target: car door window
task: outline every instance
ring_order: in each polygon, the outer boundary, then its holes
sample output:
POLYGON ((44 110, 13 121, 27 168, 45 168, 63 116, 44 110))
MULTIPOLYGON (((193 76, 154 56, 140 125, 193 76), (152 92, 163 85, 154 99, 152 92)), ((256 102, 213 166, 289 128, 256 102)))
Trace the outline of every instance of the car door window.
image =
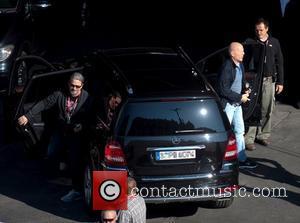
POLYGON ((104 60, 101 56, 97 55, 88 59, 88 68, 85 72, 87 76, 87 82, 88 82, 86 86, 89 93, 94 97, 99 98, 107 96, 114 91, 117 91, 123 96, 127 95, 128 92, 126 83, 122 77, 122 74, 115 68, 111 65, 109 61, 104 60))
POLYGON ((216 89, 216 85, 218 80, 218 74, 221 67, 224 62, 228 57, 228 52, 227 48, 225 48, 213 54, 212 54, 205 59, 197 63, 196 66, 205 77, 206 75, 206 77, 212 86, 216 89))

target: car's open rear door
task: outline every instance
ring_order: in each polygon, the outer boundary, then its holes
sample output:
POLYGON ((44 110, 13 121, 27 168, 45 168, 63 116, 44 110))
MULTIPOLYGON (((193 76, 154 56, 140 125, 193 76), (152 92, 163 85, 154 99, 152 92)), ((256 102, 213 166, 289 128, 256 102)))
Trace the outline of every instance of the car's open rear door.
POLYGON ((39 101, 43 99, 52 93, 57 90, 61 90, 65 88, 69 77, 73 72, 77 71, 81 72, 83 68, 76 68, 72 69, 68 69, 41 74, 35 75, 29 80, 26 86, 23 94, 17 107, 14 120, 15 120, 17 131, 23 136, 26 147, 31 149, 36 147, 41 141, 45 140, 49 140, 49 135, 51 135, 51 128, 55 122, 55 115, 56 117, 55 108, 47 111, 44 111, 37 115, 25 126, 21 126, 17 124, 17 119, 24 114, 25 114, 39 101))
MULTIPOLYGON (((264 46, 253 42, 244 44, 245 55, 243 62, 245 69, 245 74, 246 82, 248 82, 251 89, 250 97, 250 101, 243 105, 243 114, 246 125, 255 125, 259 124, 260 116, 261 116, 260 111, 261 92, 263 60, 264 52, 264 46)), ((197 62, 196 66, 201 73, 206 76, 210 83, 215 89, 218 79, 218 74, 222 64, 228 57, 228 46, 211 54, 197 62)))

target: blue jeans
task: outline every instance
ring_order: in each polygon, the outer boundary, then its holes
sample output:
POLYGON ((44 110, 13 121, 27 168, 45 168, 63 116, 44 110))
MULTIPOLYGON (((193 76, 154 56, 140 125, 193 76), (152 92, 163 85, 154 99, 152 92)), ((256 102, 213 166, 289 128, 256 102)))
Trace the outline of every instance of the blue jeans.
POLYGON ((242 108, 239 104, 239 106, 235 106, 228 103, 227 103, 224 111, 225 111, 226 114, 230 123, 233 127, 233 130, 235 134, 236 138, 238 153, 238 157, 239 161, 245 161, 247 158, 245 151, 245 147, 244 132, 245 132, 244 123, 243 117, 242 108))

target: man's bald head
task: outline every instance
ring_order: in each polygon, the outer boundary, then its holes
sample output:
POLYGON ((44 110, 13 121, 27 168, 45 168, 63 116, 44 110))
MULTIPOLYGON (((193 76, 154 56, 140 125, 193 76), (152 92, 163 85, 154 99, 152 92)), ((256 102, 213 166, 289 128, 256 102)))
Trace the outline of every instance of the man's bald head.
POLYGON ((235 51, 241 48, 243 48, 242 44, 238 42, 232 42, 231 44, 230 42, 229 49, 229 53, 232 53, 230 52, 235 51))
POLYGON ((237 64, 237 63, 241 63, 243 60, 244 53, 244 49, 242 44, 238 42, 232 42, 231 44, 230 42, 229 49, 229 54, 234 62, 237 64))
POLYGON ((109 222, 110 223, 116 223, 117 219, 117 212, 114 210, 103 210, 101 214, 102 216, 102 222, 105 223, 109 222))

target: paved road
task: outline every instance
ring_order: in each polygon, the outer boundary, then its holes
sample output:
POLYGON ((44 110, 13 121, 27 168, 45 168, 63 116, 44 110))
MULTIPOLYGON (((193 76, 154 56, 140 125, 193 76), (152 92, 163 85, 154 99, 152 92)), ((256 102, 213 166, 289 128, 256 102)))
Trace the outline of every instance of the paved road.
MULTIPOLYGON (((162 205, 148 208, 148 223, 162 222, 195 223, 204 222, 208 223, 233 222, 253 223, 254 222, 275 223, 279 222, 298 223, 300 218, 300 130, 300 111, 288 105, 278 104, 272 119, 274 127, 271 146, 267 147, 257 145, 257 150, 247 154, 260 164, 254 171, 243 171, 240 175, 240 184, 248 193, 241 193, 242 197, 237 197, 233 205, 225 209, 209 209, 202 205, 192 204, 162 205), (266 197, 269 188, 285 188, 286 196, 282 192, 281 197, 266 197), (252 193, 255 188, 264 189, 264 194, 252 193)), ((41 162, 33 159, 28 159, 22 152, 22 146, 18 145, 0 147, 0 222, 10 223, 49 222, 93 222, 97 221, 97 216, 89 216, 85 211, 81 201, 70 204, 64 204, 59 201, 60 197, 70 189, 69 182, 57 181, 52 181, 45 177, 40 170, 41 162)))

